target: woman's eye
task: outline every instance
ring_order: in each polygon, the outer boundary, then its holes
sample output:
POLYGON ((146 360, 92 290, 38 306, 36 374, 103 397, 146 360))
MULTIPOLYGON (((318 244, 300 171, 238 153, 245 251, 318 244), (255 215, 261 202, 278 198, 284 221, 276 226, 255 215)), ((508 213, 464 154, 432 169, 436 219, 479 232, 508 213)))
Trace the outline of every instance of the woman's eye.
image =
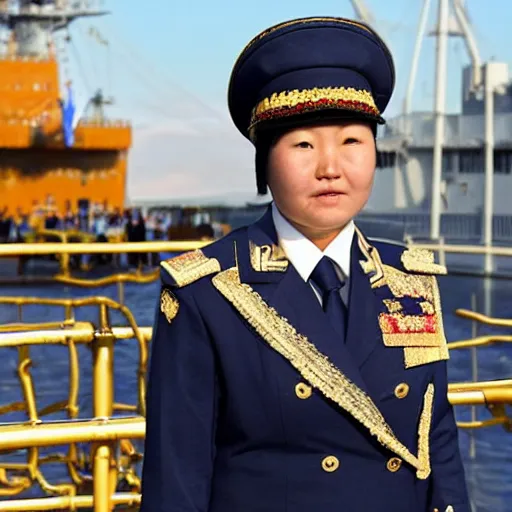
POLYGON ((302 141, 297 144, 296 143, 296 147, 303 148, 305 149, 312 148, 312 144, 306 141, 302 141))
POLYGON ((348 137, 350 138, 345 139, 344 144, 355 144, 359 143, 359 139, 352 137, 348 137))

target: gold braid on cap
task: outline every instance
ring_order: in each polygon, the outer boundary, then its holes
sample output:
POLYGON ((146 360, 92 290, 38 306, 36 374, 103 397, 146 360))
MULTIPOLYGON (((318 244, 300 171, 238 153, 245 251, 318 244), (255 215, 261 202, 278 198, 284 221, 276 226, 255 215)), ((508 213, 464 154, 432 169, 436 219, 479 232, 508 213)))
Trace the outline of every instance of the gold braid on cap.
POLYGON ((262 121, 284 118, 289 116, 326 109, 337 109, 353 111, 380 118, 380 113, 370 92, 362 89, 339 87, 329 88, 317 88, 300 90, 286 91, 279 93, 275 93, 259 102, 253 110, 249 129, 251 132, 255 125, 262 121))

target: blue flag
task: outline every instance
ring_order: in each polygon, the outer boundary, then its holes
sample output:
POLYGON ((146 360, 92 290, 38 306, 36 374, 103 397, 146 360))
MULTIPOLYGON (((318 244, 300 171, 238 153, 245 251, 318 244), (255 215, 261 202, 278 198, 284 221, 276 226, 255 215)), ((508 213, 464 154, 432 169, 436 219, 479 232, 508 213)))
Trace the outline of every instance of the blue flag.
POLYGON ((74 101, 72 89, 69 83, 67 86, 67 95, 66 99, 62 104, 63 131, 64 141, 66 147, 71 147, 74 143, 74 133, 73 124, 76 107, 74 101))

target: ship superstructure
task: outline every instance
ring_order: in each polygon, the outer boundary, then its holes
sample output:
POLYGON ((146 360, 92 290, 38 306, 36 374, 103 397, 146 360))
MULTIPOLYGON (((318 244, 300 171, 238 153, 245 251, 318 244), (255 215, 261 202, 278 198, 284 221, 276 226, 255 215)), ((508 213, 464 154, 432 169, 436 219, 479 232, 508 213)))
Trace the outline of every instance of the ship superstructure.
MULTIPOLYGON (((407 117, 408 133, 404 133, 405 119, 401 116, 388 121, 379 144, 381 151, 381 168, 376 177, 376 188, 378 192, 372 199, 371 208, 379 211, 429 212, 432 200, 432 187, 433 151, 435 140, 435 114, 431 112, 414 112, 407 117)), ((442 157, 441 195, 442 213, 473 214, 483 212, 485 196, 485 107, 482 95, 471 90, 471 68, 467 67, 463 73, 461 113, 444 115, 444 139, 442 157)), ((497 84, 494 94, 493 126, 494 130, 494 215, 512 215, 512 203, 509 198, 512 187, 512 89, 508 64, 499 62, 491 62, 484 65, 494 75, 497 84)))
MULTIPOLYGON (((479 240, 490 246, 495 240, 512 242, 512 203, 509 198, 512 187, 512 82, 508 63, 495 61, 483 62, 480 56, 478 46, 464 0, 423 0, 407 91, 403 104, 403 114, 388 121, 379 137, 379 170, 376 174, 374 192, 365 211, 365 216, 398 221, 406 226, 407 234, 435 239, 442 237, 479 240), (437 24, 428 35, 436 37, 435 97, 432 111, 412 111, 412 97, 430 10, 433 3, 437 4, 437 24), (448 86, 447 79, 447 42, 450 37, 458 37, 464 42, 471 64, 461 71, 462 77, 461 105, 458 114, 447 114, 446 95, 448 86)), ((363 0, 351 0, 357 15, 369 24, 373 24, 373 17, 363 0)))
POLYGON ((104 101, 99 93, 88 101, 94 116, 86 117, 78 113, 73 94, 73 84, 67 83, 62 91, 59 79, 59 57, 55 43, 55 35, 64 30, 76 19, 102 15, 107 13, 91 7, 89 2, 58 0, 20 0, 15 2, 6 1, 0 2, 0 22, 7 37, 0 60, 0 209, 7 208, 8 214, 28 214, 36 203, 51 195, 54 206, 62 211, 66 208, 77 209, 100 203, 111 209, 122 208, 125 201, 125 187, 127 167, 127 152, 131 145, 131 128, 128 122, 108 120, 103 111, 104 101))

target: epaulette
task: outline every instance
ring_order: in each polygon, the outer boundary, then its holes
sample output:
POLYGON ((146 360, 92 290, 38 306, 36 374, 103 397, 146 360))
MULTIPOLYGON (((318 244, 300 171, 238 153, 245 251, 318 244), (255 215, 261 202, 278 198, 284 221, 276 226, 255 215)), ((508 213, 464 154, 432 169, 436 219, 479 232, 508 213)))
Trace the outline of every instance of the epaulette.
POLYGON ((200 250, 195 250, 167 260, 160 263, 161 267, 169 274, 172 279, 172 285, 179 288, 190 284, 205 276, 222 271, 218 259, 206 257, 204 253, 200 250))
POLYGON ((443 265, 435 263, 434 254, 432 251, 424 249, 411 248, 404 251, 401 256, 401 261, 404 267, 407 271, 434 275, 447 275, 447 268, 443 265))

